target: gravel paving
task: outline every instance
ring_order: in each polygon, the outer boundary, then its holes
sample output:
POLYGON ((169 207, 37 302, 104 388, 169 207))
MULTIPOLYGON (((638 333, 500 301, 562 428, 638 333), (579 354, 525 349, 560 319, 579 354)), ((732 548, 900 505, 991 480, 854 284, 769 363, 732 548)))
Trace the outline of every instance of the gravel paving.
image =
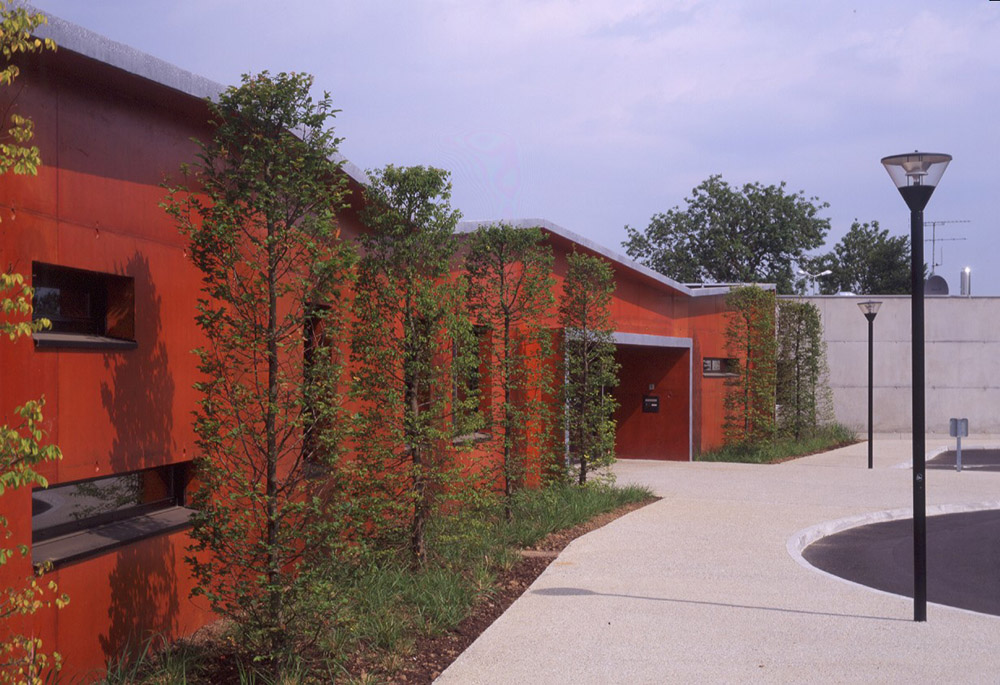
MULTIPOLYGON (((802 548, 825 535, 857 525, 908 516, 912 501, 908 439, 887 435, 874 438, 875 469, 867 470, 867 443, 775 465, 622 461, 616 467, 619 483, 643 483, 663 498, 569 544, 532 586, 441 675, 437 683, 525 683, 816 682, 858 683, 929 682, 997 683, 1000 678, 1000 618, 931 603, 927 623, 913 623, 913 600, 849 582, 813 568, 801 556, 802 548)), ((1000 472, 927 470, 928 514, 1000 507, 1000 472)), ((927 436, 927 457, 955 444, 946 436, 927 436)), ((963 450, 1000 445, 1000 436, 963 439, 963 450)))

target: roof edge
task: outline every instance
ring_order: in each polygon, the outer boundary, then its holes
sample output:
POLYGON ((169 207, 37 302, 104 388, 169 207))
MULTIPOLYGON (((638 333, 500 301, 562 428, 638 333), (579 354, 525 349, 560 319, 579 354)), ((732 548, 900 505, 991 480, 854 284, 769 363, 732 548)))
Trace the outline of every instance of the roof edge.
POLYGON ((494 224, 507 224, 517 228, 539 227, 553 234, 575 243, 620 265, 691 297, 714 296, 727 293, 729 289, 728 285, 710 288, 702 287, 690 287, 628 258, 598 243, 548 220, 539 218, 522 218, 518 219, 474 220, 459 221, 455 232, 470 233, 483 226, 494 224))
MULTIPOLYGON (((227 89, 224 85, 194 73, 61 18, 22 0, 12 0, 9 6, 24 9, 32 14, 39 13, 47 17, 48 23, 39 27, 36 32, 39 37, 53 39, 59 49, 65 49, 197 99, 216 99, 227 89)), ((368 175, 360 168, 338 152, 332 156, 332 160, 340 164, 346 174, 362 185, 369 185, 368 175)))

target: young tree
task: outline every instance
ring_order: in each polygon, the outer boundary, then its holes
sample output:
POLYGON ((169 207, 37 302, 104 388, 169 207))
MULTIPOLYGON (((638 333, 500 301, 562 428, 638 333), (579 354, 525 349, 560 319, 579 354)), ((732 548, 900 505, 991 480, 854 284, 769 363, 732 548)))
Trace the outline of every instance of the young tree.
POLYGON ((829 418, 831 406, 828 387, 826 381, 826 361, 820 312, 814 304, 783 299, 778 305, 776 380, 776 401, 779 408, 777 429, 781 433, 799 439, 812 433, 829 418))
MULTIPOLYGON (((41 640, 31 633, 22 633, 18 621, 47 606, 63 607, 69 600, 65 595, 56 595, 56 586, 25 570, 23 576, 7 564, 30 564, 28 541, 16 540, 11 548, 7 542, 13 535, 6 515, 0 513, 0 570, 6 582, 15 583, 0 590, 0 682, 39 683, 47 670, 58 671, 61 666, 60 655, 46 655, 41 640)), ((44 398, 27 402, 14 410, 16 425, 0 424, 0 512, 7 510, 10 495, 5 493, 23 488, 47 487, 47 481, 36 469, 40 464, 62 458, 58 446, 44 444, 42 431, 44 398)), ((3 57, 3 67, 0 71, 0 86, 11 86, 20 71, 11 61, 18 53, 32 53, 56 49, 52 40, 33 38, 33 31, 46 22, 46 16, 0 2, 0 53, 3 57)), ((13 341, 48 327, 48 320, 32 320, 33 290, 19 273, 0 273, 0 336, 13 341)), ((6 91, 3 121, 11 126, 0 134, 0 174, 35 175, 41 162, 39 148, 29 144, 33 134, 32 120, 15 113, 6 91)))
POLYGON ((779 293, 791 293, 794 279, 792 265, 802 259, 805 252, 821 247, 829 228, 829 220, 817 215, 829 205, 801 193, 785 194, 785 184, 764 186, 754 182, 735 189, 715 174, 695 188, 684 209, 678 207, 653 216, 644 232, 626 226, 629 237, 623 244, 629 256, 670 277, 685 282, 708 281, 724 283, 775 283, 779 293))
POLYGON ((412 565, 421 567, 427 559, 426 530, 456 470, 455 453, 464 437, 473 429, 473 409, 479 402, 473 393, 457 393, 475 367, 473 330, 465 311, 465 281, 448 277, 457 246, 454 229, 460 215, 448 205, 451 188, 446 171, 423 167, 389 167, 371 173, 363 219, 370 232, 361 236, 363 255, 359 263, 352 348, 354 381, 353 394, 359 403, 355 441, 361 468, 366 469, 372 483, 379 483, 385 496, 384 504, 394 504, 397 508, 377 513, 384 523, 404 522, 412 565))
POLYGON ((543 236, 540 228, 518 229, 506 224, 483 226, 469 236, 466 264, 469 280, 469 302, 474 321, 486 330, 488 351, 487 375, 501 394, 503 402, 491 403, 487 424, 500 451, 500 476, 505 496, 506 515, 510 517, 510 500, 515 487, 521 484, 527 467, 529 449, 533 449, 541 465, 551 459, 554 433, 551 411, 544 397, 552 395, 552 371, 548 362, 552 353, 552 333, 544 323, 554 304, 551 249, 542 245, 543 236))
MULTIPOLYGON (((64 607, 70 599, 64 594, 58 595, 54 582, 43 583, 40 571, 32 576, 26 569, 21 577, 16 569, 12 573, 3 567, 19 558, 30 564, 30 550, 26 541, 18 540, 10 548, 7 541, 13 536, 6 516, 0 512, 0 570, 6 571, 3 577, 14 584, 0 590, 0 683, 41 683, 44 672, 61 669, 61 658, 58 653, 46 654, 41 640, 29 631, 24 633, 17 620, 31 615, 44 607, 64 607)), ((44 444, 42 430, 44 399, 29 401, 14 410, 19 420, 15 426, 0 424, 0 502, 6 512, 9 498, 4 498, 5 493, 22 488, 47 487, 49 482, 35 469, 42 463, 61 459, 62 455, 57 446, 44 444)), ((24 283, 20 274, 0 274, 0 311, 4 312, 0 325, 0 334, 14 340, 48 326, 48 320, 30 321, 32 289, 24 283)))
POLYGON ((820 280, 820 291, 824 294, 835 294, 839 292, 848 292, 860 295, 891 294, 908 294, 910 290, 910 240, 908 236, 889 236, 887 229, 880 230, 877 221, 862 223, 855 220, 847 234, 829 252, 802 262, 807 270, 816 274, 829 269, 832 273, 820 280))
POLYGON ((585 484, 590 470, 608 465, 614 461, 615 422, 613 417, 618 404, 609 391, 618 385, 619 366, 615 359, 615 348, 610 318, 610 304, 615 285, 612 267, 603 259, 574 251, 568 255, 568 265, 559 312, 564 334, 563 344, 565 425, 568 437, 569 459, 578 465, 578 483, 585 484))
POLYGON ((310 96, 311 76, 263 72, 227 89, 211 106, 213 139, 200 145, 199 163, 184 170, 193 184, 170 188, 165 206, 189 240, 191 258, 204 276, 197 320, 207 343, 196 351, 204 379, 195 386, 202 394, 195 424, 200 449, 191 563, 199 583, 196 592, 207 597, 217 612, 235 620, 247 647, 270 661, 276 673, 332 612, 333 597, 310 595, 311 584, 340 539, 336 517, 329 515, 324 494, 340 462, 341 429, 338 344, 344 342, 344 290, 353 259, 339 238, 336 218, 345 194, 343 177, 333 157, 339 141, 328 124, 335 114, 328 95, 317 101, 310 96))
MULTIPOLYGON (((0 86, 11 86, 21 71, 12 61, 17 55, 57 49, 52 39, 41 39, 31 35, 38 27, 48 22, 44 14, 30 14, 24 7, 9 7, 6 2, 0 2, 0 52, 3 58, 3 67, 0 71, 0 86)), ((38 147, 29 144, 33 134, 33 121, 13 111, 13 102, 9 101, 3 109, 3 127, 9 119, 9 128, 0 132, 0 176, 10 171, 16 174, 35 175, 41 162, 38 147)))
POLYGON ((755 286, 745 286, 732 289, 726 298, 729 311, 726 332, 727 351, 735 361, 735 375, 727 381, 724 428, 727 443, 757 444, 773 439, 774 431, 776 342, 774 325, 775 299, 774 293, 755 286))

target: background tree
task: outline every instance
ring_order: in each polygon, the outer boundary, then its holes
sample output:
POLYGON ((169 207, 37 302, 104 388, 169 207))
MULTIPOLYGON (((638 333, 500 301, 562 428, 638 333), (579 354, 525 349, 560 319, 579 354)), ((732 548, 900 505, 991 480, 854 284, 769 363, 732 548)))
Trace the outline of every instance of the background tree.
POLYGON ((814 273, 830 270, 831 274, 819 280, 820 293, 835 294, 839 292, 848 292, 860 295, 905 294, 910 293, 910 265, 911 255, 910 240, 908 236, 889 236, 887 229, 880 229, 877 221, 862 223, 855 220, 850 229, 831 251, 810 259, 804 259, 802 263, 807 271, 814 273))
MULTIPOLYGON (((15 540, 12 547, 8 546, 13 535, 6 515, 0 513, 0 572, 5 580, 0 595, 0 682, 40 682, 47 669, 58 671, 62 663, 58 654, 47 655, 41 640, 19 625, 19 621, 44 607, 66 605, 68 597, 56 594, 56 585, 27 570, 30 566, 28 540, 15 540), (24 565, 24 572, 9 565, 24 565)), ((61 459, 61 452, 57 446, 44 444, 42 429, 44 397, 15 408, 16 424, 0 424, 0 512, 7 512, 11 500, 8 492, 22 488, 47 487, 47 481, 36 469, 41 463, 61 459)), ((19 73, 19 68, 10 61, 17 55, 56 49, 52 40, 34 38, 32 32, 47 21, 45 16, 0 2, 0 52, 3 58, 3 67, 0 71, 0 86, 11 86, 19 73)), ((41 162, 39 149, 29 143, 33 135, 32 121, 14 112, 9 89, 4 89, 3 119, 5 129, 0 135, 0 174, 36 175, 41 162)), ((13 341, 49 326, 47 319, 32 320, 33 291, 20 273, 0 272, 0 336, 13 341)))
POLYGON ((219 614, 234 619, 243 643, 254 655, 267 655, 277 673, 334 613, 333 597, 311 592, 318 570, 340 538, 336 518, 328 515, 322 490, 328 488, 340 460, 338 448, 343 420, 339 417, 337 345, 343 341, 343 292, 352 257, 338 238, 336 214, 344 197, 342 176, 332 158, 339 142, 328 125, 334 114, 328 94, 317 102, 310 96, 310 75, 262 73, 225 90, 211 107, 213 139, 200 145, 199 163, 185 170, 193 184, 171 188, 164 206, 189 238, 191 258, 203 275, 203 299, 199 300, 197 321, 208 342, 196 351, 204 380, 195 385, 202 395, 195 425, 200 453, 197 463, 201 483, 195 495, 192 566, 198 580, 196 593, 206 596, 219 614), (309 477, 324 469, 329 478, 309 477))
POLYGON ((612 463, 614 459, 615 422, 613 417, 618 404, 609 391, 618 385, 619 366, 615 360, 615 348, 610 320, 610 304, 615 285, 613 270, 604 259, 575 251, 568 255, 568 267, 559 308, 560 322, 563 328, 564 397, 565 421, 569 442, 569 459, 578 466, 578 483, 586 484, 589 471, 612 463))
POLYGON ((821 317, 818 308, 810 303, 791 300, 783 300, 778 303, 777 332, 776 401, 779 407, 777 428, 779 433, 793 437, 797 440, 815 433, 820 426, 832 418, 832 405, 827 380, 827 369, 821 317))
POLYGON ((801 261, 805 252, 821 247, 829 228, 829 220, 817 215, 829 205, 800 193, 786 194, 784 181, 779 186, 750 183, 738 188, 732 187, 718 175, 713 175, 694 189, 685 209, 677 207, 653 216, 647 228, 641 232, 626 225, 629 237, 623 244, 629 256, 671 278, 684 282, 753 283, 775 283, 779 293, 791 293, 794 279, 792 265, 801 261))
POLYGON ((745 286, 732 289, 727 296, 727 305, 730 311, 727 317, 726 340, 728 353, 734 361, 734 375, 726 380, 728 386, 724 404, 725 410, 724 430, 727 443, 738 444, 757 444, 771 440, 774 436, 775 382, 776 370, 775 313, 775 296, 773 291, 767 291, 755 286, 745 286))
POLYGON ((477 366, 473 332, 466 311, 465 280, 448 275, 458 246, 453 232, 460 214, 449 205, 451 188, 447 172, 427 167, 390 167, 370 173, 363 221, 371 231, 360 237, 363 253, 358 272, 352 352, 354 363, 354 395, 360 403, 355 440, 359 459, 373 483, 381 483, 386 502, 398 504, 397 510, 383 512, 383 518, 404 520, 411 563, 420 567, 427 561, 426 532, 449 482, 456 475, 455 446, 473 429, 478 397, 473 393, 457 393, 477 366))
POLYGON ((525 473, 529 450, 533 448, 540 463, 548 463, 552 456, 553 427, 551 411, 544 397, 552 394, 552 371, 548 361, 552 352, 552 332, 543 324, 554 303, 551 249, 542 244, 543 236, 540 228, 518 229, 506 224, 495 224, 480 228, 469 236, 466 268, 469 278, 469 302, 474 321, 486 331, 488 354, 486 374, 502 394, 502 402, 489 404, 487 424, 500 451, 501 478, 506 504, 506 514, 510 517, 510 499, 515 487, 520 485, 525 473))

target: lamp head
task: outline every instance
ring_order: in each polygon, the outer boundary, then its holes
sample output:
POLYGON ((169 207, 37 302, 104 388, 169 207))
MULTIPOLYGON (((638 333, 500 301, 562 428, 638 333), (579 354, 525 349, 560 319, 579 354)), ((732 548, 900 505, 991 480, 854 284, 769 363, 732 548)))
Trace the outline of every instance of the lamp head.
POLYGON ((884 157, 881 161, 902 196, 911 210, 923 210, 952 158, 949 154, 915 152, 884 157))
POLYGON ((873 321, 882 303, 881 301, 869 300, 857 303, 867 320, 873 321))

